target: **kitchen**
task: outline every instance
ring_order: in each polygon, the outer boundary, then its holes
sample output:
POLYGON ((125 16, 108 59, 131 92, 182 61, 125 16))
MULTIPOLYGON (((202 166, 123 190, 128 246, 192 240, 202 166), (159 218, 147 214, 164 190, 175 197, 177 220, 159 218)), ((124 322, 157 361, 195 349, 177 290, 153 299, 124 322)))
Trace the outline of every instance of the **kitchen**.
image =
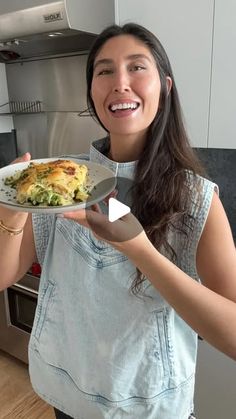
MULTIPOLYGON (((233 89, 235 85, 227 86, 228 80, 221 81, 220 74, 225 70, 219 56, 223 52, 227 54, 228 37, 235 39, 235 28, 230 25, 224 30, 224 19, 231 23, 235 5, 225 6, 219 1, 200 2, 193 6, 182 0, 177 9, 172 5, 173 13, 169 12, 167 3, 162 1, 150 1, 150 7, 160 10, 158 25, 158 33, 164 44, 168 47, 178 79, 187 120, 194 143, 209 165, 209 172, 220 185, 228 211, 235 238, 235 188, 231 180, 235 179, 235 125, 233 113, 234 106, 230 106, 229 98, 224 98, 224 93, 233 89), (215 18, 214 35, 215 44, 214 55, 208 54, 212 41, 211 32, 213 14, 215 18), (182 68, 186 55, 189 62, 189 77, 182 68), (222 121, 220 102, 225 100, 223 109, 227 109, 225 120, 222 121), (185 45, 185 54, 176 47, 180 44, 185 45), (163 23, 161 17, 168 14, 170 20, 163 23), (178 30, 178 39, 173 39, 173 30, 178 30), (193 86, 191 80, 196 78, 197 73, 199 82, 193 86), (199 26, 197 20, 201 22, 202 34, 198 34, 199 26), (191 35, 186 41, 186 31, 191 35), (209 99, 213 102, 209 111, 209 99), (185 16, 183 30, 181 24, 185 16)), ((90 140, 103 135, 97 126, 86 114, 85 86, 78 79, 83 79, 87 44, 91 41, 84 39, 81 51, 54 55, 46 59, 28 58, 24 61, 5 61, 0 65, 1 79, 0 102, 1 108, 0 127, 2 134, 11 133, 12 151, 14 156, 15 133, 17 140, 17 152, 20 154, 31 149, 34 158, 78 152, 77 138, 83 138, 79 152, 87 152, 90 140), (62 142, 65 131, 69 139, 66 144, 62 142)), ((232 416, 235 409, 235 364, 207 346, 204 342, 200 342, 199 371, 196 399, 199 406, 199 415, 217 418, 232 416), (214 378, 209 384, 209 376, 214 378)), ((156 24, 149 12, 143 13, 143 1, 115 1, 121 21, 128 19, 137 21, 153 29, 156 24)), ((9 1, 0 6, 0 14, 15 10, 16 2, 9 1)), ((92 2, 80 2, 80 13, 84 6, 91 7, 85 13, 91 19, 92 2)), ((107 22, 115 18, 111 11, 105 23, 100 16, 101 26, 106 26, 107 22)), ((21 8, 32 7, 32 1, 21 2, 21 8)), ((12 344, 13 351, 17 351, 22 344, 12 344)), ((27 331, 21 334, 21 339, 27 341, 27 331)), ((100 28, 89 28, 88 32, 99 32, 100 28)), ((42 0, 38 5, 48 3, 42 0)), ((81 21, 86 25, 85 17, 81 21)), ((66 2, 72 7, 73 2, 66 2)), ((12 326, 15 334, 17 328, 12 326)), ((94 15, 99 16, 97 9, 94 15)))

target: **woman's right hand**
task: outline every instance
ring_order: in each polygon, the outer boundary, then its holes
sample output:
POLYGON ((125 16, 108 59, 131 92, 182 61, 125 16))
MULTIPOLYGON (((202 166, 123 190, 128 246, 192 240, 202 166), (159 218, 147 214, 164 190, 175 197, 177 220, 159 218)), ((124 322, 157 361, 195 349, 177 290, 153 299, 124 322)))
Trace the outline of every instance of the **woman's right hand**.
POLYGON ((17 158, 10 163, 11 164, 19 163, 22 162, 26 162, 31 160, 31 156, 29 152, 26 152, 25 154, 17 158))
MULTIPOLYGON (((0 219, 1 223, 0 230, 0 246, 1 250, 0 255, 0 270, 1 274, 0 279, 0 291, 10 286, 19 280, 27 271, 32 265, 32 263, 37 261, 32 224, 32 217, 26 212, 16 211, 0 205, 0 219)), ((30 154, 26 153, 21 157, 15 159, 12 163, 28 162, 31 158, 30 154)))
MULTIPOLYGON (((11 228, 18 229, 23 228, 27 219, 28 215, 28 213, 16 211, 12 210, 0 205, 0 219, 4 225, 11 228)), ((29 154, 28 152, 23 155, 15 159, 11 164, 30 161, 31 157, 30 152, 29 154)))

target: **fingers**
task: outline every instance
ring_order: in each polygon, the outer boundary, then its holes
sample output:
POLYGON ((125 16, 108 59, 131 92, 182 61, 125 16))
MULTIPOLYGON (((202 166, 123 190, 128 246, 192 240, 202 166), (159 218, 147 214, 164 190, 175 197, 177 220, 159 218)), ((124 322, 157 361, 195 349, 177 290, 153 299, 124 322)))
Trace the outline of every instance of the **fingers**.
POLYGON ((85 227, 90 228, 94 232, 96 237, 101 240, 102 239, 104 240, 107 236, 107 234, 104 235, 104 230, 107 231, 107 224, 110 224, 107 217, 102 212, 98 204, 94 204, 91 209, 82 209, 78 211, 69 212, 65 212, 56 216, 59 218, 64 218, 72 220, 77 222, 85 227))
POLYGON ((105 205, 108 205, 110 197, 111 198, 116 198, 117 194, 118 194, 118 190, 116 189, 110 193, 103 201, 105 205))
POLYGON ((89 212, 94 213, 102 214, 102 211, 98 203, 91 205, 91 210, 86 209, 86 208, 71 212, 64 212, 63 214, 59 214, 58 217, 61 218, 65 218, 73 220, 84 226, 88 228, 92 228, 91 227, 88 222, 88 214, 89 212))
POLYGON ((13 164, 22 162, 26 162, 31 160, 31 154, 28 152, 25 153, 25 154, 17 158, 10 163, 13 164))
POLYGON ((88 220, 88 214, 89 212, 102 214, 102 211, 98 203, 91 205, 91 211, 85 208, 77 211, 69 212, 64 212, 63 214, 59 214, 58 217, 61 218, 61 217, 73 220, 78 222, 82 225, 89 227, 88 220))
POLYGON ((65 212, 62 214, 60 214, 56 217, 60 218, 64 218, 68 219, 73 220, 84 226, 88 228, 89 226, 87 219, 86 212, 88 210, 84 209, 82 209, 78 211, 69 212, 65 212))
POLYGON ((91 206, 92 210, 98 213, 102 213, 102 211, 99 204, 95 203, 97 204, 95 204, 91 206))

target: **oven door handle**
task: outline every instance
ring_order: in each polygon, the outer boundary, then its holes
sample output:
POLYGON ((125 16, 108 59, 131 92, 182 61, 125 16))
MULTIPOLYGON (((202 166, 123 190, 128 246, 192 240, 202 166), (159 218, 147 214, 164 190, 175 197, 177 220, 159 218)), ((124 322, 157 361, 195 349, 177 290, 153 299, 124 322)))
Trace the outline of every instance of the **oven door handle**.
POLYGON ((38 296, 38 291, 35 290, 26 286, 22 285, 18 283, 15 283, 15 284, 11 286, 11 288, 17 290, 28 293, 33 294, 36 296, 38 296))

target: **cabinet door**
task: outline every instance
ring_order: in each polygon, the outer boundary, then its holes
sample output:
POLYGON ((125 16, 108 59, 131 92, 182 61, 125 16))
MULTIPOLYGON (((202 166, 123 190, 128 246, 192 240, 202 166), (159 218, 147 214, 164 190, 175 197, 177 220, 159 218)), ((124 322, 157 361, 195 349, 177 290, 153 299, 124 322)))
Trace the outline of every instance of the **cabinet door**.
POLYGON ((191 141, 194 146, 203 147, 207 147, 209 101, 210 87, 211 59, 213 17, 213 0, 180 0, 176 2, 171 0, 118 0, 118 18, 121 24, 127 21, 133 21, 145 26, 154 33, 155 33, 162 43, 166 50, 172 66, 184 113, 187 128, 191 141))
POLYGON ((9 112, 9 106, 5 104, 9 102, 8 94, 5 64, 1 63, 0 64, 0 132, 8 132, 12 130, 13 128, 13 123, 12 116, 2 116, 1 113, 9 112))
POLYGON ((214 32, 213 51, 212 74, 212 83, 210 109, 209 142, 209 147, 218 148, 236 148, 236 119, 235 114, 236 82, 235 74, 236 56, 236 27, 235 22, 236 8, 236 4, 235 0, 227 0, 226 2, 222 0, 215 0, 215 13, 214 32))

